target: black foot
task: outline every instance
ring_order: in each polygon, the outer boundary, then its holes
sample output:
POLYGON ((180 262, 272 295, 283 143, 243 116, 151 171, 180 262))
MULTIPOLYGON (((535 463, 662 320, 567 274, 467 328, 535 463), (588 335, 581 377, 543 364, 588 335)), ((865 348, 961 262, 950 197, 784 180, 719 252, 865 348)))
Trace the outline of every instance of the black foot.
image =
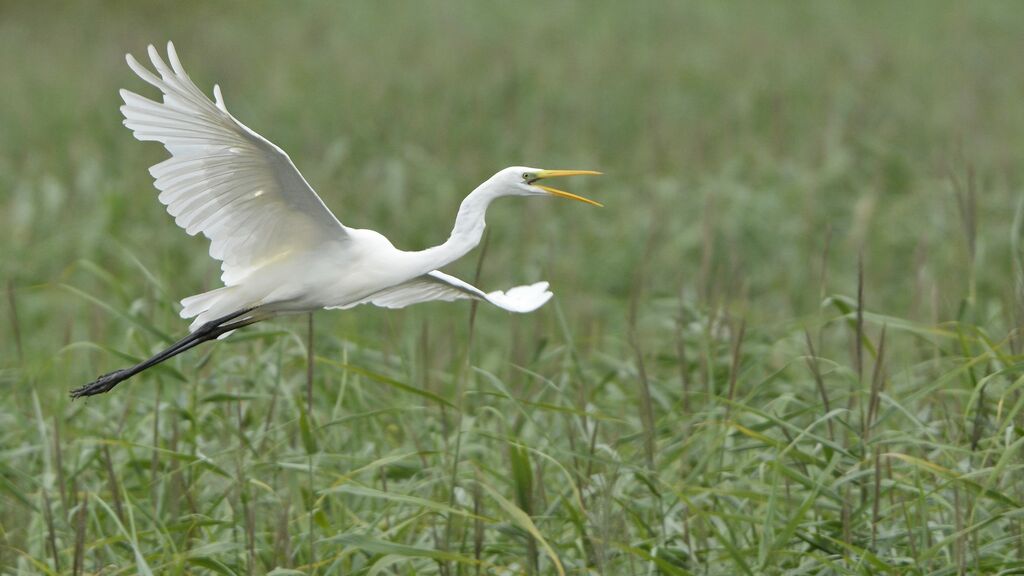
POLYGON ((72 399, 90 396, 108 392, 121 382, 132 375, 128 370, 122 369, 101 376, 93 382, 73 390, 69 393, 72 399))

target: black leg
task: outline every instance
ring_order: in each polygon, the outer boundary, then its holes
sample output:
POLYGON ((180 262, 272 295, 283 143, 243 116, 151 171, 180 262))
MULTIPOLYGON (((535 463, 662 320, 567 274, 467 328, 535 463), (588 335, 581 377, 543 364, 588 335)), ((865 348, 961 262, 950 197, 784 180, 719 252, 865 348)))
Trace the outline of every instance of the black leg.
POLYGON ((109 391, 117 385, 138 373, 165 361, 198 345, 209 340, 215 339, 223 334, 259 321, 261 317, 252 317, 234 320, 252 311, 252 309, 245 309, 214 320, 205 324, 195 331, 154 356, 134 366, 105 374, 88 384, 71 391, 72 399, 104 393, 109 391))

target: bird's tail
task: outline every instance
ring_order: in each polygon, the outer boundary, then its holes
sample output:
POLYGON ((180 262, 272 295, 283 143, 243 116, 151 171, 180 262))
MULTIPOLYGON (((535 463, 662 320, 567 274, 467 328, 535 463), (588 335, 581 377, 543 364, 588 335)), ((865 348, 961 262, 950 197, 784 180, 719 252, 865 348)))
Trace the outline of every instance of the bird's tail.
POLYGON ((234 295, 234 287, 227 286, 210 291, 184 298, 180 302, 183 308, 180 313, 180 318, 194 318, 189 330, 193 332, 208 322, 244 307, 238 303, 234 295))

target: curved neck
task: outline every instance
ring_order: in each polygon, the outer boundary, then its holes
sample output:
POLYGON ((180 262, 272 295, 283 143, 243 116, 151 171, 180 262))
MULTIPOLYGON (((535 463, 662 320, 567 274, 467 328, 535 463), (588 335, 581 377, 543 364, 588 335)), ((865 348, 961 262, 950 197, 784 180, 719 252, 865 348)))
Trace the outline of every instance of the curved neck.
POLYGON ((463 256, 479 244, 486 226, 485 219, 485 213, 491 201, 498 197, 489 180, 479 186, 464 199, 460 206, 453 229, 449 237, 443 244, 417 252, 428 266, 426 272, 439 268, 463 256))

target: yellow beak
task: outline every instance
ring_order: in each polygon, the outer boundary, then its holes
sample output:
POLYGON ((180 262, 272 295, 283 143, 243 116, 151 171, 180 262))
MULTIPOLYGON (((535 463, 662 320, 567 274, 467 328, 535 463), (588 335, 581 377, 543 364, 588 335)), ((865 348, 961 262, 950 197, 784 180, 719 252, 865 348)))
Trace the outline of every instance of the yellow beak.
POLYGON ((543 190, 548 193, 560 197, 579 201, 600 207, 604 207, 601 203, 567 192, 535 183, 538 180, 557 177, 584 175, 601 175, 601 172, 586 170, 541 170, 536 174, 536 178, 530 182, 530 184, 543 190))

